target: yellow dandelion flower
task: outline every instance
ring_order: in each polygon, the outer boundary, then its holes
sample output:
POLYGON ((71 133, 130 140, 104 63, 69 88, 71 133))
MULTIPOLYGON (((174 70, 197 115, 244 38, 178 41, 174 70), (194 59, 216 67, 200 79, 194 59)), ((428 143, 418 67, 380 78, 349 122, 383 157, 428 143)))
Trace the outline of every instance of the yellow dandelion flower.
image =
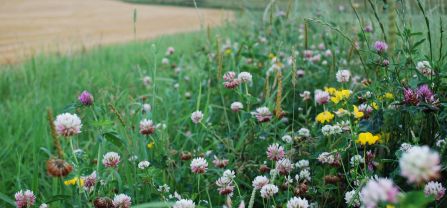
POLYGON ((353 105, 354 109, 353 113, 355 118, 359 119, 363 117, 364 115, 364 113, 360 111, 359 111, 358 107, 354 105, 354 107, 353 105))
POLYGON ((363 145, 370 144, 368 145, 372 145, 380 141, 380 135, 373 135, 372 133, 368 132, 363 132, 365 133, 360 133, 357 140, 357 143, 359 143, 363 145))
POLYGON ((147 144, 147 148, 149 149, 153 149, 155 144, 154 141, 151 141, 151 142, 147 144))
POLYGON ((331 112, 327 111, 325 111, 317 115, 315 119, 316 119, 316 121, 321 123, 322 124, 331 122, 333 120, 334 116, 331 112))

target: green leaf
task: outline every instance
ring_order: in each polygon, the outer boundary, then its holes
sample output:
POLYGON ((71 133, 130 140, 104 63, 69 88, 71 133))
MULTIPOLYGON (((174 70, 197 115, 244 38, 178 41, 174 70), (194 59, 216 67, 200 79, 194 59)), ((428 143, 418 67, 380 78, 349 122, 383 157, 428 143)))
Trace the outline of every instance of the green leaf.
POLYGON ((120 147, 124 146, 124 142, 118 134, 119 133, 113 132, 107 132, 103 134, 104 138, 108 141, 119 147, 120 147))
POLYGON ((427 196, 421 191, 411 191, 413 192, 408 192, 399 200, 400 202, 400 208, 412 208, 427 207, 428 204, 434 201, 434 197, 432 196, 427 196))

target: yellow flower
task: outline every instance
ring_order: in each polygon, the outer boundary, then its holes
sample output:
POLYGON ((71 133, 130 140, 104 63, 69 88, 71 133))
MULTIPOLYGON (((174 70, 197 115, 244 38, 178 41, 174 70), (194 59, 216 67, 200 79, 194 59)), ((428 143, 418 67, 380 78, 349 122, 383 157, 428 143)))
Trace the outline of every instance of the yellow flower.
POLYGON ((386 204, 386 208, 395 208, 395 206, 393 205, 388 204, 387 206, 386 204))
POLYGON ((232 53, 232 49, 231 48, 227 48, 224 52, 225 55, 230 55, 232 53))
POLYGON ((325 91, 332 95, 331 100, 333 103, 337 104, 341 101, 349 98, 351 91, 350 90, 340 89, 342 90, 337 90, 334 88, 325 88, 325 91))
POLYGON ((64 185, 68 186, 70 185, 74 185, 79 183, 79 186, 83 186, 84 184, 84 179, 81 178, 80 181, 78 177, 74 177, 74 178, 67 180, 64 181, 64 185))
POLYGON ((325 91, 329 93, 330 95, 334 95, 337 90, 335 89, 337 88, 329 87, 325 87, 324 90, 325 91))
POLYGON ((155 141, 151 141, 151 142, 147 144, 147 148, 150 149, 152 149, 153 148, 155 143, 153 142, 155 141))
POLYGON ((321 123, 322 124, 323 124, 327 122, 331 122, 334 117, 334 115, 328 111, 325 111, 321 113, 316 116, 316 121, 321 123))
POLYGON ((357 143, 359 143, 363 145, 370 144, 368 145, 372 145, 380 141, 380 135, 373 135, 372 133, 368 132, 363 132, 365 133, 360 133, 357 140, 357 143))
POLYGON ((277 57, 272 53, 271 53, 268 55, 269 59, 273 59, 277 57))
POLYGON ((388 92, 384 94, 384 98, 390 100, 394 100, 394 95, 392 93, 388 92))
POLYGON ((363 117, 364 115, 364 113, 360 111, 359 111, 358 107, 354 105, 353 108, 354 106, 354 112, 353 113, 355 118, 359 119, 363 117))
POLYGON ((380 107, 376 104, 378 103, 372 102, 372 107, 376 110, 380 109, 378 108, 380 107))

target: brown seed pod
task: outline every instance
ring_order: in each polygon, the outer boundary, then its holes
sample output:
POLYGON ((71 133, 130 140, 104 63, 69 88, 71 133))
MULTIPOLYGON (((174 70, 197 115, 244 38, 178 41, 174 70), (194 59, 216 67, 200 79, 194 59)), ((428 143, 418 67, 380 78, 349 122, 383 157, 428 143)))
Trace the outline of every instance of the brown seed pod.
POLYGON ((342 179, 338 176, 332 175, 326 175, 328 176, 324 176, 324 180, 326 184, 335 184, 340 182, 341 180, 342 179))
POLYGON ((64 177, 68 175, 73 169, 72 165, 71 165, 67 162, 61 159, 51 158, 53 159, 49 159, 46 163, 47 169, 48 174, 54 177, 64 177))
POLYGON ((96 198, 93 203, 95 207, 96 208, 114 208, 114 207, 113 203, 111 199, 106 197, 98 197, 100 198, 96 198))
POLYGON ((186 161, 191 160, 192 158, 192 154, 189 152, 182 152, 180 155, 180 159, 186 161))

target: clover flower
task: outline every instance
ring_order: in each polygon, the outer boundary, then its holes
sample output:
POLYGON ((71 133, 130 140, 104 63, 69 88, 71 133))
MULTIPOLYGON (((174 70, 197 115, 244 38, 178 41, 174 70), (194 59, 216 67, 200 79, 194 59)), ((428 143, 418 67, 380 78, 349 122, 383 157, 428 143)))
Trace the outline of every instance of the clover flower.
POLYGON ((138 163, 138 168, 142 170, 143 170, 149 167, 150 166, 150 162, 145 160, 146 161, 142 161, 138 163))
POLYGON ((338 70, 336 74, 336 78, 338 82, 343 83, 349 82, 350 76, 351 76, 351 72, 348 70, 338 70))
POLYGON ((233 102, 230 107, 233 112, 239 112, 242 108, 243 110, 243 104, 240 102, 233 102))
POLYGON ((267 151, 267 156, 270 160, 277 161, 283 158, 285 154, 284 148, 278 144, 276 143, 268 146, 267 151))
POLYGON ((441 183, 432 181, 430 182, 429 182, 425 185, 424 192, 426 196, 430 196, 430 195, 434 196, 436 200, 440 200, 445 194, 446 189, 443 187, 441 183))
POLYGON ((191 200, 183 199, 179 199, 178 202, 177 200, 173 206, 173 208, 194 208, 196 207, 195 203, 191 200))
POLYGON ((81 178, 84 182, 83 181, 83 186, 86 191, 89 192, 93 190, 96 184, 97 180, 97 176, 96 171, 94 171, 89 175, 81 178))
POLYGON ((15 194, 15 201, 17 208, 23 208, 32 207, 35 203, 36 198, 33 192, 29 190, 24 191, 22 190, 21 190, 15 194))
POLYGON ((252 81, 252 77, 251 73, 247 72, 241 72, 240 74, 239 72, 238 79, 240 82, 241 83, 251 83, 252 81))
POLYGON ((282 158, 276 162, 276 166, 275 168, 278 172, 280 174, 285 175, 290 173, 293 169, 294 165, 290 160, 286 158, 282 158))
POLYGON ((258 176, 253 180, 252 184, 255 189, 259 190, 264 186, 268 184, 269 184, 269 179, 267 177, 263 176, 258 176))
POLYGON ((139 129, 140 134, 145 135, 150 135, 154 133, 155 131, 155 126, 152 120, 144 119, 142 120, 141 120, 139 125, 140 131, 139 129))
POLYGON ((114 208, 130 208, 131 206, 131 197, 128 196, 124 194, 118 194, 120 195, 115 195, 113 202, 114 208))
POLYGON ((267 122, 271 120, 272 118, 272 114, 268 108, 266 107, 260 107, 255 110, 257 111, 250 113, 255 116, 258 121, 262 123, 263 122, 267 122))
POLYGON ((191 114, 191 119, 193 122, 193 123, 197 124, 201 122, 203 118, 204 115, 203 114, 201 111, 196 111, 191 114))
POLYGON ((224 74, 223 79, 225 80, 224 85, 225 88, 232 89, 236 88, 240 83, 241 81, 237 78, 236 77, 236 73, 232 71, 231 71, 224 74))
POLYGON ((325 104, 329 102, 330 96, 328 92, 320 90, 316 90, 315 93, 315 97, 314 95, 315 102, 321 105, 325 104))
POLYGON ((304 198, 296 197, 294 197, 288 201, 287 204, 287 208, 308 208, 309 206, 309 205, 308 201, 304 198))
POLYGON ((374 45, 374 47, 377 53, 383 53, 387 51, 388 50, 388 46, 387 43, 386 43, 382 41, 376 41, 374 45))
POLYGON ((431 180, 436 178, 439 176, 439 172, 441 168, 440 164, 440 157, 438 153, 434 151, 430 150, 429 146, 414 146, 407 152, 403 153, 399 161, 400 171, 401 169, 401 175, 407 178, 409 183, 414 183, 418 184, 422 182, 431 180))
POLYGON ((193 159, 190 166, 192 172, 196 174, 202 174, 206 172, 208 168, 208 164, 206 160, 204 158, 200 157, 193 159))
POLYGON ((345 202, 346 204, 355 207, 360 207, 360 197, 359 193, 356 193, 356 190, 352 190, 350 191, 345 193, 345 198, 344 196, 345 202))
POLYGON ((84 90, 79 96, 78 98, 81 103, 86 106, 92 105, 94 100, 93 96, 88 91, 84 90))
POLYGON ((118 153, 114 152, 107 152, 103 157, 103 158, 102 162, 105 167, 109 167, 113 168, 117 167, 120 162, 120 157, 118 153))
POLYGON ((397 202, 397 196, 399 193, 398 189, 391 180, 384 178, 371 178, 367 183, 361 190, 360 194, 360 198, 362 202, 366 208, 374 208, 378 206, 378 204, 382 202, 395 203, 397 202))
POLYGON ((268 185, 264 185, 261 189, 260 194, 261 192, 261 197, 264 198, 270 198, 277 193, 278 193, 279 190, 277 186, 272 184, 266 184, 268 185))
POLYGON ((68 137, 73 136, 80 133, 80 128, 81 130, 82 124, 80 119, 76 114, 64 113, 57 116, 55 121, 54 122, 57 134, 61 136, 68 137))

